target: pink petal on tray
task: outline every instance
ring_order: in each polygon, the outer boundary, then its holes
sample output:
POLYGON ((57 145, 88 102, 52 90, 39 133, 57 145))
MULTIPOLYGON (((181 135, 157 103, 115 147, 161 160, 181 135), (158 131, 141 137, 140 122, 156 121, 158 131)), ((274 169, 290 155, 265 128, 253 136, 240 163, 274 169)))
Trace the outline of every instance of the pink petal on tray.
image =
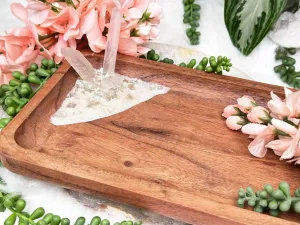
POLYGON ((248 147, 249 152, 254 156, 261 158, 262 158, 266 155, 267 151, 267 149, 266 145, 273 140, 274 140, 275 134, 275 127, 271 125, 270 125, 261 133, 252 141, 248 147))

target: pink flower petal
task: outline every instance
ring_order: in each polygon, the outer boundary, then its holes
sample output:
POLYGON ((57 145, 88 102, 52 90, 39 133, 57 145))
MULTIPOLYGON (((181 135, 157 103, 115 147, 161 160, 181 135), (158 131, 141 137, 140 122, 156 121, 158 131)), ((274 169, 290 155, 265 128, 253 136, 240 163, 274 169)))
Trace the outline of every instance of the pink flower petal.
POLYGON ((139 54, 145 54, 151 50, 151 49, 144 47, 138 46, 138 50, 137 48, 139 54))
POLYGON ((295 156, 295 153, 296 149, 298 146, 300 138, 300 130, 298 130, 296 135, 293 139, 293 141, 292 141, 290 146, 289 147, 282 155, 280 159, 282 160, 283 159, 289 159, 295 156))
POLYGON ((123 0, 121 1, 120 1, 122 5, 122 8, 128 8, 126 9, 131 8, 134 6, 135 1, 133 0, 124 0, 126 1, 123 0))
POLYGON ((148 10, 146 11, 151 13, 150 16, 152 18, 156 17, 160 15, 161 15, 162 11, 162 9, 160 5, 156 3, 152 2, 151 2, 148 7, 147 9, 148 10))
POLYGON ((119 52, 126 55, 136 56, 138 55, 137 51, 138 51, 137 45, 133 40, 129 39, 120 38, 119 41, 118 52, 119 52))
POLYGON ((271 111, 272 113, 276 115, 280 118, 289 116, 290 115, 290 111, 286 104, 275 94, 272 91, 271 93, 272 101, 271 99, 268 103, 268 107, 271 111))
POLYGON ((10 7, 11 7, 11 10, 14 16, 15 16, 22 21, 27 22, 28 18, 28 14, 26 9, 22 4, 18 3, 12 3, 10 7))
POLYGON ((136 8, 132 8, 130 9, 126 12, 125 16, 126 20, 127 18, 134 19, 138 19, 142 18, 143 13, 138 9, 136 8))
POLYGON ((300 91, 299 91, 289 94, 286 100, 286 104, 290 111, 291 112, 290 115, 291 118, 297 118, 299 116, 300 110, 300 91))
POLYGON ((277 129, 282 131, 292 136, 296 135, 297 131, 297 128, 293 126, 288 123, 284 122, 284 121, 273 118, 271 121, 272 125, 276 127, 277 129))
POLYGON ((79 35, 75 38, 81 39, 83 35, 88 33, 93 28, 96 21, 95 10, 92 10, 82 18, 81 19, 79 27, 79 35))
POLYGON ((238 116, 231 116, 226 119, 226 124, 229 129, 234 130, 238 130, 242 128, 243 127, 242 123, 246 122, 245 121, 242 117, 238 116))
POLYGON ((247 134, 252 136, 256 136, 263 132, 267 127, 266 125, 251 123, 244 125, 241 130, 243 132, 241 133, 247 134))
POLYGON ((291 138, 287 138, 289 139, 281 139, 272 141, 267 144, 266 147, 277 151, 281 151, 283 154, 283 151, 287 150, 287 149, 290 145, 291 144, 293 139, 291 138))
POLYGON ((146 36, 150 33, 151 29, 151 26, 143 26, 139 27, 139 34, 142 35, 146 36))
POLYGON ((238 105, 247 110, 250 110, 254 107, 253 102, 255 105, 255 102, 253 98, 249 96, 244 96, 242 97, 237 99, 238 105))
POLYGON ((267 152, 267 147, 265 147, 267 144, 273 140, 274 140, 275 134, 275 128, 271 125, 270 125, 261 133, 252 141, 248 147, 249 152, 254 156, 261 158, 264 157, 267 152))
POLYGON ((41 24, 45 22, 49 15, 50 11, 50 9, 47 9, 38 11, 28 10, 29 17, 28 15, 29 21, 30 21, 35 24, 41 24))
POLYGON ((255 106, 257 107, 253 107, 247 116, 248 120, 253 123, 264 123, 270 119, 269 116, 269 111, 263 107, 259 106, 255 106))
POLYGON ((293 93, 291 90, 285 87, 284 88, 285 96, 287 99, 289 95, 293 93))
MULTIPOLYGON (((105 49, 106 42, 106 38, 102 36, 102 31, 101 33, 99 26, 98 21, 96 18, 94 25, 93 29, 92 29, 87 33, 87 37, 89 45, 93 52, 97 52, 98 53, 105 49)), ((94 17, 97 18, 97 15, 95 11, 94 13, 94 17)))

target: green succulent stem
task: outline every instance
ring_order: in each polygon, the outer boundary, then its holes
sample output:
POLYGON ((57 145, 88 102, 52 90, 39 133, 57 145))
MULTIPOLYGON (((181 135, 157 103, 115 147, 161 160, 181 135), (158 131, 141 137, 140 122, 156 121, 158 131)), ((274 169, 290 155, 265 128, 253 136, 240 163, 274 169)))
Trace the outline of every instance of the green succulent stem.
MULTIPOLYGON (((250 200, 253 199, 257 201, 262 200, 268 200, 266 201, 271 202, 272 200, 276 200, 275 198, 271 197, 270 197, 266 199, 265 199, 258 197, 245 197, 246 200, 250 200)), ((300 197, 292 197, 285 199, 287 200, 291 200, 291 202, 296 202, 300 201, 300 197)))
POLYGON ((24 74, 18 71, 14 71, 12 74, 13 79, 9 80, 9 84, 2 84, 0 87, 0 104, 4 110, 11 117, 0 119, 0 128, 4 128, 21 110, 29 101, 42 87, 47 81, 56 71, 59 66, 51 59, 43 59, 40 68, 37 64, 33 63, 26 71, 27 74, 24 74))
MULTIPOLYGON (((24 211, 26 207, 26 200, 22 199, 22 195, 17 193, 5 193, 0 191, 0 212, 4 212, 5 210, 9 210, 12 214, 5 220, 4 225, 10 225, 18 223, 19 224, 42 225, 46 224, 57 225, 62 224, 67 225, 71 224, 69 219, 65 218, 61 219, 61 217, 53 214, 54 213, 47 213, 46 215, 44 208, 40 207, 35 210, 30 214, 24 211), (15 220, 19 220, 18 222, 15 220)), ((94 216, 89 224, 98 225, 102 224, 108 225, 110 224, 109 220, 105 219, 101 220, 100 216, 94 216)), ((124 221, 115 223, 115 225, 125 224, 126 225, 141 225, 143 222, 139 221, 134 222, 130 220, 128 221, 124 221)), ((83 217, 79 217, 75 223, 75 224, 79 224, 84 225, 87 220, 83 217)))
POLYGON ((17 215, 19 218, 20 219, 26 221, 27 221, 32 225, 38 225, 36 223, 29 218, 24 215, 20 214, 22 213, 15 212, 17 211, 11 208, 8 208, 8 210, 9 210, 13 213, 17 215))
POLYGON ((252 206, 254 211, 261 213, 265 211, 269 211, 270 215, 274 216, 278 216, 281 212, 285 212, 293 210, 297 213, 300 213, 300 188, 296 189, 293 196, 291 196, 290 188, 288 182, 282 182, 278 185, 278 189, 274 189, 270 184, 266 184, 263 189, 255 192, 253 190, 251 187, 247 187, 245 191, 242 187, 238 192, 238 199, 237 203, 239 207, 244 208, 246 202, 250 206, 252 206))
POLYGON ((276 52, 275 59, 277 60, 281 60, 281 64, 278 65, 274 67, 274 72, 278 74, 279 74, 281 80, 291 86, 295 88, 296 88, 300 89, 300 71, 297 72, 295 66, 296 60, 291 56, 295 54, 296 54, 297 50, 296 48, 286 48, 278 47, 275 52, 276 52))
POLYGON ((190 44, 193 45, 198 45, 199 43, 199 39, 201 34, 197 29, 197 27, 199 27, 200 14, 199 12, 201 8, 200 5, 196 4, 195 5, 195 0, 183 0, 184 11, 183 18, 183 23, 189 25, 189 27, 186 31, 186 34, 190 41, 190 44))
MULTIPOLYGON (((218 56, 216 62, 216 57, 212 56, 208 58, 207 57, 203 57, 200 61, 198 65, 196 59, 193 59, 188 62, 189 63, 181 62, 178 66, 204 71, 210 73, 216 73, 214 74, 222 75, 224 71, 225 71, 229 72, 232 65, 231 60, 229 59, 225 56, 218 56)), ((166 58, 162 59, 162 57, 155 52, 155 50, 151 49, 153 50, 148 51, 148 53, 144 55, 141 55, 140 58, 148 59, 149 60, 162 62, 168 64, 174 64, 174 60, 172 59, 166 58)), ((238 112, 236 113, 241 113, 242 115, 242 112, 238 112)))

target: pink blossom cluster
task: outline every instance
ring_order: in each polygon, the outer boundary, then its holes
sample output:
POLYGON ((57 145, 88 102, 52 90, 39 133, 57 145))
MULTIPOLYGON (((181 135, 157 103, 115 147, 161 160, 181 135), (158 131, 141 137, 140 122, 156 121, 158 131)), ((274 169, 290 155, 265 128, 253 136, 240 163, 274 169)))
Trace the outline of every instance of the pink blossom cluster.
MULTIPOLYGON (((61 49, 65 47, 70 47, 76 49, 79 41, 85 37, 91 50, 97 53, 105 49, 107 34, 109 29, 111 12, 115 6, 115 0, 29 0, 26 7, 18 3, 11 4, 12 13, 26 24, 26 27, 15 28, 0 37, 0 83, 6 83, 10 78, 9 74, 14 70, 23 71, 31 62, 36 62, 42 58, 53 58, 57 64, 62 61, 63 57, 61 49)), ((160 22, 162 10, 155 0, 119 0, 123 17, 118 52, 133 56, 144 54, 150 50, 140 45, 158 37, 158 30, 157 26, 160 22)))
POLYGON ((252 97, 248 96, 244 96, 238 99, 236 105, 230 105, 225 107, 223 115, 226 119, 226 123, 227 127, 233 130, 239 130, 243 133, 249 135, 250 139, 255 139, 248 145, 249 152, 254 156, 261 158, 265 156, 268 149, 272 149, 275 154, 279 156, 281 160, 288 159, 290 160, 287 162, 294 162, 300 165, 300 91, 294 92, 285 88, 285 100, 283 100, 271 91, 271 99, 267 104, 267 108, 258 105, 252 97))

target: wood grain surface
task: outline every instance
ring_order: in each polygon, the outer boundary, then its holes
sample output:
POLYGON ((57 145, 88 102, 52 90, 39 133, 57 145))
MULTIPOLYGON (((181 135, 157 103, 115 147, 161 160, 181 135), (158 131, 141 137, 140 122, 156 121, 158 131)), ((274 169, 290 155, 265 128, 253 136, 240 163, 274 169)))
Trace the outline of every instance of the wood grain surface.
MULTIPOLYGON (((298 188, 300 175, 299 167, 282 162, 270 151, 265 158, 259 159, 250 155, 247 149, 250 140, 242 133, 228 130, 221 115, 224 107, 229 104, 233 104, 237 98, 243 95, 253 96, 259 103, 264 104, 270 99, 270 91, 275 91, 278 95, 283 95, 283 88, 230 77, 214 75, 185 68, 119 55, 116 71, 123 75, 134 77, 168 86, 172 89, 167 94, 157 96, 126 111, 106 118, 86 123, 63 126, 54 126, 49 121, 79 77, 66 61, 58 71, 3 131, 0 138, 1 152, 1 159, 6 167, 14 172, 52 182, 68 188, 94 194, 107 196, 113 199, 139 206, 192 224, 211 225, 233 225, 242 224, 257 225, 264 224, 268 225, 299 224, 300 217, 291 213, 277 218, 236 207, 237 192, 240 187, 244 188, 250 185, 256 189, 261 188, 266 182, 276 186, 284 180, 290 183, 292 189, 298 188)), ((94 67, 101 67, 103 56, 85 52, 94 67)))

